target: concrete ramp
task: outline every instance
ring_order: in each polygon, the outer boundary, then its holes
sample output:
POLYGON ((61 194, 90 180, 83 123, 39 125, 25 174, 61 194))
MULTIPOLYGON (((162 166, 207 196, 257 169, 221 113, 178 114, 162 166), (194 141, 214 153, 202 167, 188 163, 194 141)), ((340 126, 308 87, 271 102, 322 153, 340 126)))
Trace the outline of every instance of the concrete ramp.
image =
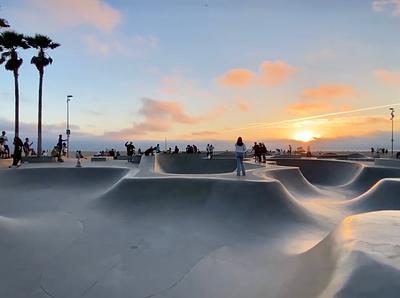
POLYGON ((311 184, 329 186, 338 186, 346 184, 353 179, 359 174, 363 167, 360 163, 334 160, 306 159, 274 158, 270 160, 276 161, 277 165, 286 166, 292 166, 299 167, 302 173, 311 184))
POLYGON ((148 214, 153 212, 169 213, 180 218, 191 216, 198 219, 202 217, 212 217, 214 222, 229 222, 234 223, 245 222, 247 226, 242 226, 243 229, 249 229, 249 231, 262 230, 267 228, 267 223, 272 221, 287 222, 312 222, 311 216, 308 211, 297 202, 278 181, 242 181, 226 179, 211 179, 203 178, 191 179, 179 177, 162 178, 124 178, 105 194, 96 202, 106 210, 113 210, 119 214, 123 212, 126 216, 130 214, 134 217, 141 213, 148 214))
POLYGON ((376 183, 380 180, 386 178, 400 178, 400 168, 382 167, 377 167, 371 166, 373 167, 363 167, 361 171, 354 178, 354 179, 345 185, 344 188, 353 192, 356 194, 361 194, 367 191, 376 183))
POLYGON ((346 205, 351 209, 358 212, 363 212, 383 210, 400 210, 400 179, 390 178, 385 178, 376 183, 373 187, 363 194, 356 198, 347 202, 346 205))
POLYGON ((327 196, 328 194, 322 190, 311 184, 302 174, 299 168, 275 168, 266 170, 265 174, 267 177, 276 179, 282 183, 289 192, 297 198, 308 198, 306 199, 315 198, 322 198, 327 196))
POLYGON ((169 173, 174 174, 209 174, 228 173, 233 172, 236 168, 236 160, 233 158, 227 158, 209 159, 205 159, 203 155, 199 154, 158 154, 156 158, 158 166, 161 172, 169 173))
POLYGON ((399 234, 400 219, 398 211, 382 211, 351 216, 344 219, 340 225, 317 245, 303 254, 296 257, 291 266, 296 268, 290 281, 285 283, 285 287, 278 297, 295 297, 300 298, 321 297, 397 297, 400 290, 400 263, 397 259, 400 255, 395 235, 399 234))

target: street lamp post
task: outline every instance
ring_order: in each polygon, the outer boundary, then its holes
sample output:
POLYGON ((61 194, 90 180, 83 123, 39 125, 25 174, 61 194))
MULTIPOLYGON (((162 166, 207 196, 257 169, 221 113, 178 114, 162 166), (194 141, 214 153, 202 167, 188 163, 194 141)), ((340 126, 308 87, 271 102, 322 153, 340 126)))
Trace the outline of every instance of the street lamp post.
POLYGON ((393 159, 394 153, 394 145, 393 147, 394 143, 394 116, 395 118, 394 112, 395 112, 394 108, 389 108, 389 109, 391 112, 391 120, 390 118, 392 126, 391 135, 391 155, 393 159))
POLYGON ((69 119, 69 103, 73 96, 71 95, 67 95, 67 102, 66 100, 67 106, 67 122, 66 127, 67 143, 67 158, 69 158, 69 140, 70 134, 69 119))

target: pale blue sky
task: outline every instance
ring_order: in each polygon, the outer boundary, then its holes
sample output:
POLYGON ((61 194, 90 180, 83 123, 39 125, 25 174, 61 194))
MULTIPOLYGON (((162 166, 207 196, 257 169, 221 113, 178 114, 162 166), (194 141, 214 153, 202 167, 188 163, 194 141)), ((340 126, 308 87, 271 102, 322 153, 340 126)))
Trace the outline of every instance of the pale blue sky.
MULTIPOLYGON (((229 139, 238 133, 225 131, 256 122, 277 121, 320 113, 400 102, 400 85, 396 80, 400 70, 400 17, 393 15, 400 6, 398 1, 373 9, 373 0, 330 1, 121 1, 81 0, 2 0, 0 15, 8 20, 13 29, 26 34, 39 33, 47 34, 62 45, 51 53, 55 63, 46 69, 44 91, 44 124, 62 127, 65 120, 65 96, 70 93, 76 97, 71 106, 71 122, 78 125, 80 134, 110 137, 159 140, 166 135, 174 139, 206 139, 203 133, 212 132, 210 139, 229 139), (232 69, 245 69, 257 74, 262 63, 267 61, 274 63, 281 61, 296 69, 296 73, 278 84, 265 86, 249 86, 242 88, 223 86, 219 80, 232 69), (189 124, 179 116, 175 117, 170 113, 178 108, 168 106, 162 127, 149 128, 146 134, 137 134, 137 128, 157 121, 158 109, 143 115, 143 97, 153 99, 156 103, 173 102, 183 109, 179 113, 193 117, 189 124), (302 94, 307 89, 318 89, 321 85, 348 86, 354 89, 358 95, 306 98, 302 94), (331 101, 327 107, 300 114, 288 114, 288 107, 298 103, 310 103, 331 101), (384 70, 395 82, 375 76, 376 70, 384 70), (246 108, 237 108, 241 102, 246 108)), ((37 71, 29 62, 32 51, 24 51, 20 54, 25 60, 20 72, 21 97, 21 122, 36 124, 37 71)), ((3 69, 0 73, 0 100, 2 107, 0 117, 3 121, 13 121, 13 83, 11 74, 3 69)), ((244 132, 249 138, 291 138, 287 129, 280 134, 268 131, 244 132)), ((378 127, 371 125, 370 130, 363 126, 351 133, 372 134, 385 130, 383 122, 378 127)), ((387 110, 371 111, 370 116, 386 117, 387 110)), ((332 138, 332 133, 321 128, 321 138, 332 138)), ((35 138, 34 130, 25 132, 35 138)), ((49 129, 49 134, 56 134, 56 129, 49 129)), ((336 137, 350 137, 345 134, 336 137)))

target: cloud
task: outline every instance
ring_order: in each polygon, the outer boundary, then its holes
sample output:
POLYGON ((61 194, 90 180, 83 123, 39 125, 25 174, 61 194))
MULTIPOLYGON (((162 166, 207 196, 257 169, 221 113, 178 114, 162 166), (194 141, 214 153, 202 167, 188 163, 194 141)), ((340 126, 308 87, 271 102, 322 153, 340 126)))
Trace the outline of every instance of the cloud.
POLYGON ((289 80, 292 75, 296 73, 298 69, 290 65, 285 62, 279 60, 274 62, 270 61, 265 61, 260 64, 258 74, 250 70, 242 68, 232 69, 226 72, 217 80, 222 86, 231 87, 248 87, 252 85, 271 86, 277 86, 282 84, 289 80))
POLYGON ((312 100, 337 99, 344 98, 351 98, 356 97, 357 93, 352 86, 347 85, 335 84, 323 84, 315 88, 309 88, 303 90, 301 96, 303 99, 312 100))
POLYGON ((191 136, 202 137, 207 137, 219 135, 219 133, 214 131, 199 131, 195 132, 192 132, 191 136))
POLYGON ((46 14, 47 19, 46 20, 58 25, 61 24, 65 26, 79 26, 84 25, 89 26, 106 33, 110 33, 120 24, 122 17, 120 12, 102 0, 27 0, 28 3, 33 11, 39 11, 46 14))
MULTIPOLYGON (((286 107, 286 111, 293 114, 306 115, 326 112, 331 110, 335 108, 334 104, 337 100, 344 99, 348 99, 356 97, 358 93, 356 91, 352 86, 339 84, 323 84, 317 87, 304 89, 301 93, 299 101, 291 104, 286 107)), ((348 104, 344 105, 342 103, 340 107, 336 107, 341 110, 351 108, 348 104)))
POLYGON ((245 87, 252 83, 255 77, 255 75, 252 71, 245 69, 233 69, 228 71, 219 79, 221 85, 232 87, 245 87))
POLYGON ((174 124, 194 125, 214 118, 224 113, 224 108, 218 107, 208 113, 198 116, 193 116, 188 114, 180 103, 173 101, 157 100, 149 98, 142 98, 142 106, 137 113, 142 116, 143 121, 134 123, 131 128, 127 128, 114 132, 108 132, 105 134, 115 137, 141 136, 146 135, 149 133, 166 132, 172 128, 174 124))
POLYGON ((372 4, 372 7, 374 11, 382 12, 383 11, 388 7, 390 7, 393 9, 392 14, 394 16, 400 16, 400 0, 374 0, 372 4))
POLYGON ((331 109, 331 105, 326 102, 312 102, 302 101, 300 102, 288 105, 286 109, 289 112, 293 114, 305 115, 319 113, 325 112, 331 109))
POLYGON ((239 111, 244 112, 248 112, 250 110, 250 106, 249 102, 242 98, 240 98, 236 99, 236 100, 239 111))
POLYGON ((273 62, 267 61, 260 64, 260 72, 259 83, 263 85, 272 86, 276 86, 281 84, 285 82, 294 74, 298 71, 298 69, 289 65, 283 61, 279 61, 273 62))
POLYGON ((379 70, 375 70, 374 73, 375 77, 380 81, 388 85, 399 86, 400 86, 400 72, 395 72, 382 69, 377 69, 379 70))
POLYGON ((158 43, 158 39, 153 36, 142 36, 140 35, 132 37, 126 37, 104 36, 101 38, 96 35, 92 34, 84 36, 82 40, 88 51, 91 54, 103 56, 111 56, 116 54, 121 55, 132 57, 138 57, 142 56, 149 51, 157 47, 158 43))

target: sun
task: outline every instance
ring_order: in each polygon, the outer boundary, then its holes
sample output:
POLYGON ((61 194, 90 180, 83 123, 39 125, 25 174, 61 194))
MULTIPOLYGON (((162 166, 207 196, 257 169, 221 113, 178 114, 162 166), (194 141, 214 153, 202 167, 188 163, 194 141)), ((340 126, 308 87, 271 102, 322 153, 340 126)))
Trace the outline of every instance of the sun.
POLYGON ((308 131, 308 130, 306 131, 301 131, 296 133, 294 137, 295 140, 305 142, 309 142, 319 137, 312 132, 313 131, 308 131))

